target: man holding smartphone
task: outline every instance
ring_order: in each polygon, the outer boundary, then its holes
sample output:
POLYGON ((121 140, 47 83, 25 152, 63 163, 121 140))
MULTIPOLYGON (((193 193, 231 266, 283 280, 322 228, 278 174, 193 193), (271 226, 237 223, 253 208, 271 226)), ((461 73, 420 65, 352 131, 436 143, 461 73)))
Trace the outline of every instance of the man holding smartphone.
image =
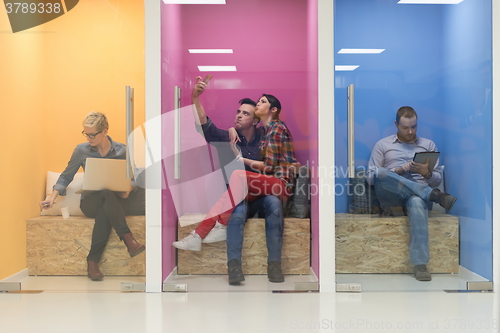
MULTIPOLYGON (((232 214, 227 227, 217 222, 215 226, 203 240, 196 233, 172 244, 177 248, 188 250, 201 250, 201 242, 209 243, 227 240, 228 270, 229 284, 236 285, 245 280, 242 271, 242 264, 241 259, 242 253, 244 225, 248 218, 257 215, 265 218, 267 249, 268 247, 268 262, 281 261, 284 218, 282 204, 279 198, 273 195, 260 197, 250 202, 242 201, 235 209, 232 214)), ((206 141, 217 148, 221 167, 227 183, 231 175, 227 165, 235 160, 235 156, 230 141, 228 131, 217 128, 206 114, 199 97, 206 88, 211 76, 207 76, 203 81, 198 76, 192 94, 192 102, 195 107, 199 123, 206 141)), ((234 123, 239 140, 235 142, 243 157, 253 160, 258 160, 260 153, 259 145, 260 139, 260 132, 256 127, 260 120, 254 116, 256 102, 246 97, 239 101, 240 106, 236 112, 234 123)), ((271 282, 284 282, 284 277, 280 268, 275 267, 268 273, 268 277, 271 282)), ((250 166, 245 165, 246 170, 253 171, 250 166)))
POLYGON ((442 177, 438 159, 434 166, 430 166, 428 157, 424 163, 418 163, 412 160, 416 152, 438 152, 437 148, 433 140, 417 137, 417 115, 414 109, 408 106, 404 106, 397 111, 395 123, 397 133, 378 141, 374 147, 370 158, 367 179, 368 183, 375 186, 375 190, 382 207, 402 206, 404 210, 408 215, 410 227, 410 259, 414 267, 414 273, 417 280, 422 281, 431 281, 431 276, 426 267, 429 260, 428 229, 428 210, 432 209, 432 203, 436 202, 449 211, 454 205, 456 198, 446 193, 442 193, 437 187, 442 182, 442 177))

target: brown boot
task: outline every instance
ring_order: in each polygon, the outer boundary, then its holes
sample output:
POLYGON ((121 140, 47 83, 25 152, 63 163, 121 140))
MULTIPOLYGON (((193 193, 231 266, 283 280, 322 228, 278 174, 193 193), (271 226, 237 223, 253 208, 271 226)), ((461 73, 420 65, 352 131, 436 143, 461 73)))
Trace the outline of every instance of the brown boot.
POLYGON ((133 236, 132 233, 128 233, 123 236, 123 240, 125 243, 127 247, 129 253, 131 257, 132 257, 136 256, 145 250, 145 246, 137 242, 133 236))
POLYGON ((99 269, 98 264, 99 263, 92 261, 88 261, 88 277, 93 281, 99 281, 103 280, 104 275, 103 274, 99 269))

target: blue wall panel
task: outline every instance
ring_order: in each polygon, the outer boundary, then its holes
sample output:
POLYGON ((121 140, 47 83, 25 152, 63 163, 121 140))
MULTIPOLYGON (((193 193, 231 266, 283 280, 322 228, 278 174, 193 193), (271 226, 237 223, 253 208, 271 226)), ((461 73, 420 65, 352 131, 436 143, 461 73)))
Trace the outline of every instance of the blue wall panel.
MULTIPOLYGON (((433 139, 439 147, 441 143, 439 135, 431 127, 440 123, 440 119, 436 115, 442 107, 442 99, 440 95, 442 60, 442 6, 396 5, 396 1, 358 0, 337 0, 335 10, 335 65, 360 65, 354 72, 335 72, 336 142, 336 163, 339 170, 345 171, 347 166, 347 85, 355 84, 355 113, 356 167, 366 167, 373 146, 379 139, 395 133, 396 129, 394 125, 395 115, 398 108, 405 105, 413 106, 419 115, 419 135, 433 139), (341 54, 336 53, 343 48, 384 48, 384 53, 367 55, 341 54)), ((336 208, 337 212, 347 212, 347 193, 337 185, 336 208)), ((345 185, 347 178, 339 178, 336 183, 345 185)))
POLYGON ((335 72, 336 144, 336 164, 338 172, 336 191, 336 212, 347 212, 348 200, 346 188, 347 180, 347 86, 354 83, 356 88, 355 143, 356 167, 366 167, 373 146, 379 139, 395 133, 394 120, 397 109, 405 104, 414 107, 419 116, 418 135, 434 140, 442 154, 441 162, 446 166, 445 189, 459 198, 451 214, 459 216, 461 232, 460 249, 461 265, 487 278, 492 279, 492 250, 491 125, 491 0, 464 0, 460 5, 398 5, 396 0, 335 0, 335 65, 360 65, 354 72, 335 72), (337 54, 341 48, 381 48, 386 49, 382 54, 362 55, 337 54))
POLYGON ((467 0, 456 6, 448 6, 443 17, 443 52, 444 64, 443 71, 444 111, 447 116, 441 127, 446 153, 444 161, 447 166, 446 175, 447 190, 457 196, 458 200, 452 212, 460 217, 460 253, 461 265, 491 280, 492 276, 492 132, 491 124, 492 118, 492 99, 491 95, 492 81, 491 61, 492 51, 491 18, 491 0, 467 0))

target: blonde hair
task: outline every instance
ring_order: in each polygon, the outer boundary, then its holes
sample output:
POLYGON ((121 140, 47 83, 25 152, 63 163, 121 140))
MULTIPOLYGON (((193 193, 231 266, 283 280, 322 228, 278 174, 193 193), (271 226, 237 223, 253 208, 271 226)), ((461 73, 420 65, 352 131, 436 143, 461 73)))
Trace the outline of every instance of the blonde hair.
POLYGON ((94 126, 97 131, 101 131, 109 128, 108 123, 108 121, 106 117, 103 113, 97 112, 90 112, 85 118, 82 125, 86 127, 90 127, 94 128, 94 126))

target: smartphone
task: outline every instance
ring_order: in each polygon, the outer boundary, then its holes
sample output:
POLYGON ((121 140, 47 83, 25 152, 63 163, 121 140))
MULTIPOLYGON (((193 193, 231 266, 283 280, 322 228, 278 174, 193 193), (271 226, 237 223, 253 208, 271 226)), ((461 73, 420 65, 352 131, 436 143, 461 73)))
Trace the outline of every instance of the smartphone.
POLYGON ((211 79, 213 75, 206 75, 204 79, 203 80, 204 83, 207 84, 208 84, 211 79))

